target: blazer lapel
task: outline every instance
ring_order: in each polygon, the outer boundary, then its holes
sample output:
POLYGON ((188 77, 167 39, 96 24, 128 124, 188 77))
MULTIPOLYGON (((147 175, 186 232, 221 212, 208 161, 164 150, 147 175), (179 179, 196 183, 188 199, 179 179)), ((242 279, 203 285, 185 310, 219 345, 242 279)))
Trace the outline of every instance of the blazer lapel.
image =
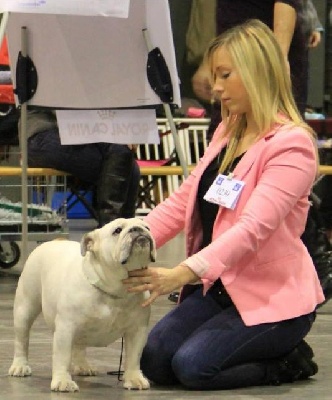
POLYGON ((260 154, 264 149, 268 140, 277 133, 280 128, 278 124, 274 129, 256 143, 248 149, 239 162, 234 170, 234 178, 239 179, 237 180, 242 180, 244 176, 248 173, 254 163, 256 159, 258 159, 260 154))
MULTIPOLYGON (((271 137, 275 135, 280 128, 280 126, 278 125, 269 132, 269 133, 248 149, 239 162, 235 168, 233 172, 236 179, 241 180, 248 173, 255 161, 259 156, 260 153, 265 149, 266 143, 271 137)), ((217 155, 220 153, 221 149, 227 145, 228 139, 225 138, 219 141, 214 141, 209 145, 214 147, 209 152, 202 165, 201 166, 200 173, 202 173, 217 155)))
POLYGON ((250 170, 256 159, 257 160, 259 156, 259 155, 265 147, 266 142, 264 137, 260 140, 255 144, 249 148, 238 163, 233 172, 233 174, 234 178, 238 180, 242 180, 243 178, 250 170))
POLYGON ((204 159, 204 163, 202 163, 201 169, 202 173, 212 161, 216 157, 217 157, 219 153, 220 153, 222 148, 226 146, 228 140, 227 139, 223 139, 218 142, 212 143, 209 145, 213 147, 212 148, 207 154, 206 152, 206 157, 204 159))

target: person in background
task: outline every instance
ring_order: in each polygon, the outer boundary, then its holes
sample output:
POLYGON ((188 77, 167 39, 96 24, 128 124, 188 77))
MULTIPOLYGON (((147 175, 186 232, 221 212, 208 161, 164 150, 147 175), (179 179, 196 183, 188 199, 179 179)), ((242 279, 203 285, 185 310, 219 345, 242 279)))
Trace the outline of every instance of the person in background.
POLYGON ((313 0, 302 0, 303 3, 299 13, 299 18, 302 18, 302 22, 301 24, 305 35, 307 39, 307 44, 309 48, 315 48, 320 44, 321 40, 321 35, 324 30, 323 26, 320 21, 318 16, 317 11, 312 1, 313 0))
POLYGON ((40 110, 29 111, 27 124, 28 148, 28 167, 44 167, 57 169, 69 173, 84 183, 94 186, 96 193, 96 208, 98 219, 98 223, 100 227, 116 218, 130 218, 135 216, 136 203, 140 177, 140 172, 132 149, 126 145, 103 143, 97 143, 77 145, 61 145, 55 111, 40 110))
MULTIPOLYGON (((302 7, 299 8, 298 17, 299 23, 302 28, 303 33, 305 38, 306 48, 306 62, 307 64, 306 69, 309 70, 309 53, 310 49, 316 48, 321 42, 321 36, 324 29, 318 17, 317 11, 313 4, 311 0, 302 0, 302 7)), ((307 90, 304 94, 306 101, 308 97, 308 89, 309 75, 306 85, 303 85, 303 90, 307 90)))
POLYGON ((314 322, 316 306, 325 300, 311 257, 300 238, 304 229, 309 205, 308 197, 317 172, 317 150, 313 131, 303 120, 295 104, 285 60, 282 51, 270 29, 257 19, 236 26, 215 39, 208 49, 207 63, 210 67, 213 91, 222 103, 222 120, 199 164, 176 192, 150 212, 145 218, 158 248, 184 230, 186 235, 187 259, 172 268, 151 267, 131 272, 123 282, 131 293, 149 290, 151 296, 142 306, 150 305, 158 296, 182 287, 180 302, 152 328, 141 358, 141 370, 154 384, 165 385, 181 384, 186 388, 200 390, 216 390, 258 385, 270 385, 306 379, 315 374, 319 368, 313 360, 313 350, 304 340, 314 322))
MULTIPOLYGON (((307 50, 306 39, 300 21, 297 17, 297 13, 302 10, 302 0, 217 0, 216 19, 217 33, 219 34, 234 26, 242 23, 251 18, 259 19, 272 29, 282 50, 283 56, 288 61, 294 96, 298 107, 301 113, 304 114, 306 103, 307 90, 303 84, 308 80, 307 50)), ((209 75, 207 66, 202 63, 192 78, 193 89, 198 98, 208 101, 214 100, 211 96, 211 88, 209 84, 209 75)), ((220 107, 219 101, 214 101, 211 108, 211 122, 208 131, 208 138, 210 138, 221 120, 220 107)))

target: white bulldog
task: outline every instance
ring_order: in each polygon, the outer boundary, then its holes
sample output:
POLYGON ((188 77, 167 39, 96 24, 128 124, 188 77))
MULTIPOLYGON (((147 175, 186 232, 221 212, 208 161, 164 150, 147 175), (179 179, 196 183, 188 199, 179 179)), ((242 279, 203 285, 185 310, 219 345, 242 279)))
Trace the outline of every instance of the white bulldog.
POLYGON ((63 392, 79 391, 78 385, 72 380, 71 373, 78 375, 95 375, 96 371, 91 368, 85 358, 86 346, 106 346, 124 336, 125 348, 125 370, 123 378, 123 386, 128 389, 149 389, 149 383, 140 370, 140 357, 147 338, 150 308, 140 306, 149 293, 129 294, 121 281, 128 276, 128 270, 146 267, 150 261, 155 261, 155 244, 145 223, 136 217, 131 219, 118 219, 83 236, 81 245, 76 241, 57 240, 44 243, 37 247, 29 256, 19 280, 14 303, 15 351, 13 362, 9 370, 9 375, 21 377, 31 375, 31 369, 28 362, 29 331, 34 320, 42 311, 46 322, 53 332, 53 360, 51 390, 63 392))

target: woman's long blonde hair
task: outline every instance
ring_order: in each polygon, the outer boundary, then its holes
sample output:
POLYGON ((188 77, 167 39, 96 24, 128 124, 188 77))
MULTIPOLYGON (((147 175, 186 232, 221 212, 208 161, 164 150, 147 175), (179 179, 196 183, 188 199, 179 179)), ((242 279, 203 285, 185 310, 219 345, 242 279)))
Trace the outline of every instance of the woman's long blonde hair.
MULTIPOLYGON (((253 116, 258 127, 258 137, 263 136, 276 124, 291 124, 304 127, 314 138, 315 134, 312 129, 305 123, 296 106, 292 91, 291 82, 285 59, 272 31, 261 21, 253 19, 230 29, 214 39, 211 43, 205 55, 205 61, 209 64, 211 72, 211 81, 212 87, 214 82, 213 59, 217 50, 223 47, 227 50, 248 94, 253 116)), ((229 141, 224 159, 219 170, 223 171, 233 162, 238 142, 241 138, 247 126, 245 114, 237 115, 232 115, 226 107, 222 107, 222 120, 227 124, 223 137, 229 137, 229 141)))

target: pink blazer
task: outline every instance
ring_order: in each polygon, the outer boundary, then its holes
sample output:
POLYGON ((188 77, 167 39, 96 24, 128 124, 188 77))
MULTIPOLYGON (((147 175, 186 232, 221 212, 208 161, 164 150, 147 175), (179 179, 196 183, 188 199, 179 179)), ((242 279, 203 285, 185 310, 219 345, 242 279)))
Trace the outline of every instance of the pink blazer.
POLYGON ((149 225, 158 248, 184 229, 186 237, 187 258, 186 263, 202 279, 205 293, 217 278, 221 279, 246 325, 252 325, 289 319, 311 312, 325 299, 312 260, 300 238, 304 229, 309 205, 308 196, 317 172, 316 152, 312 140, 302 127, 278 126, 251 147, 243 156, 234 171, 234 178, 246 182, 234 211, 220 206, 214 225, 212 243, 199 251, 202 237, 201 223, 197 203, 198 184, 204 170, 226 144, 226 139, 220 139, 224 126, 221 122, 208 148, 197 166, 177 191, 152 211, 145 219, 149 225))

